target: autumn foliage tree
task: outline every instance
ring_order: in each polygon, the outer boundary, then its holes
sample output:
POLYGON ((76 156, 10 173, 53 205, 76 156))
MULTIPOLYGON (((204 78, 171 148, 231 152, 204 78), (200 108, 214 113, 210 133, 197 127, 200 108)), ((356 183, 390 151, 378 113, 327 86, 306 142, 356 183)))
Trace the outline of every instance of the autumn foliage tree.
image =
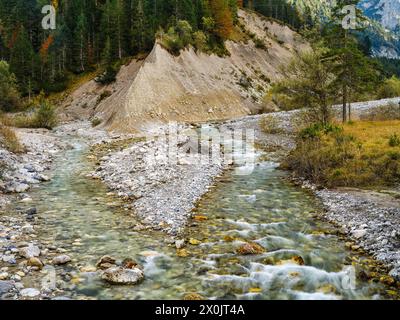
POLYGON ((11 72, 15 75, 18 88, 23 96, 36 94, 43 90, 47 93, 62 91, 77 74, 98 70, 102 72, 115 67, 116 72, 124 59, 139 54, 150 52, 154 45, 157 32, 162 29, 168 32, 171 28, 181 35, 178 25, 179 21, 186 21, 192 29, 192 37, 196 33, 196 44, 205 51, 225 53, 223 42, 230 36, 237 15, 236 11, 241 1, 232 0, 65 0, 0 0, 0 59, 7 61, 11 72), (44 30, 41 23, 44 16, 41 11, 43 6, 51 4, 56 8, 56 30, 44 30))
POLYGON ((210 0, 209 3, 211 13, 215 21, 215 27, 214 32, 219 38, 224 39, 228 39, 232 32, 234 27, 232 14, 229 8, 228 2, 225 0, 210 0))

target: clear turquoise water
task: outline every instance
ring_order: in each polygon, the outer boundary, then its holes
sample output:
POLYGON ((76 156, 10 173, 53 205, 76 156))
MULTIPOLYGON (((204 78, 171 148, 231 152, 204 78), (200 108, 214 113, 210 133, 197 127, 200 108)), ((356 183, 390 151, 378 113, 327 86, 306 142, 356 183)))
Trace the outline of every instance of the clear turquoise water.
MULTIPOLYGON (((162 233, 150 231, 134 232, 133 228, 137 222, 132 212, 118 208, 119 200, 107 195, 107 190, 101 183, 85 177, 93 166, 86 160, 87 148, 84 143, 76 141, 75 148, 59 158, 53 179, 32 191, 33 202, 29 206, 36 206, 39 212, 38 234, 42 243, 64 249, 73 259, 70 265, 57 268, 57 280, 64 289, 59 295, 80 299, 181 299, 187 292, 196 292, 210 299, 363 299, 381 298, 386 288, 357 279, 353 289, 348 289, 348 268, 351 263, 353 254, 344 248, 344 242, 334 235, 324 232, 331 230, 330 226, 314 219, 313 215, 319 210, 318 205, 311 195, 285 181, 285 173, 276 169, 276 165, 268 162, 259 163, 251 175, 238 176, 229 171, 201 202, 196 214, 207 216, 207 221, 191 221, 187 236, 201 241, 201 245, 187 245, 188 257, 178 257, 175 247, 166 243, 162 233), (121 260, 127 257, 135 259, 145 267, 146 280, 137 286, 111 286, 101 281, 96 273, 83 273, 78 270, 83 266, 93 265, 105 253, 121 260), (235 249, 246 241, 256 241, 267 249, 266 254, 251 256, 241 256, 235 253, 235 249), (305 262, 304 267, 289 261, 295 256, 301 256, 305 262)), ((27 286, 40 288, 43 272, 23 279, 27 286)), ((15 204, 22 207, 27 204, 15 204)))

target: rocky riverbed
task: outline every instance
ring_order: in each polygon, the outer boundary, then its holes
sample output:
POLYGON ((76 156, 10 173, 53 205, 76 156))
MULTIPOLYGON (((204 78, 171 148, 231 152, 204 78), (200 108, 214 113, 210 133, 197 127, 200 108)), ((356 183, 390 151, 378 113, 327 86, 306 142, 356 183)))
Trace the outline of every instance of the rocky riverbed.
POLYGON ((30 299, 47 298, 64 292, 56 282, 50 285, 43 283, 41 289, 25 287, 24 282, 25 277, 33 277, 38 273, 48 273, 48 267, 68 264, 71 260, 70 256, 63 254, 65 250, 39 240, 37 226, 42 218, 35 206, 29 207, 32 200, 30 193, 33 188, 40 188, 40 183, 51 181, 53 174, 53 161, 67 150, 76 147, 68 142, 67 136, 79 137, 89 144, 110 142, 120 138, 125 140, 126 136, 108 134, 102 130, 93 129, 89 122, 77 122, 61 125, 52 131, 41 129, 16 129, 17 136, 26 151, 20 154, 14 154, 5 149, 0 147, 0 161, 3 165, 0 183, 0 208, 3 212, 0 216, 0 297, 7 299, 30 299), (24 208, 17 208, 18 214, 11 213, 6 210, 14 200, 24 204, 24 208))
POLYGON ((100 158, 98 169, 90 176, 101 180, 114 192, 119 196, 129 201, 129 205, 144 224, 136 226, 138 230, 150 225, 153 229, 164 231, 170 235, 177 236, 183 232, 192 211, 195 207, 195 203, 208 191, 216 177, 221 174, 228 164, 223 161, 219 144, 210 144, 209 149, 202 148, 198 137, 193 130, 189 133, 184 131, 188 128, 183 127, 173 140, 171 135, 165 136, 149 136, 142 141, 135 141, 125 147, 120 151, 108 153, 100 158), (214 149, 218 154, 213 157, 209 157, 209 150, 214 149))
MULTIPOLYGON (((101 158, 99 169, 93 176, 102 180, 119 195, 132 200, 131 206, 138 214, 144 223, 174 235, 181 232, 191 214, 195 202, 206 192, 213 181, 227 166, 222 162, 203 165, 198 161, 201 154, 193 155, 190 161, 186 160, 187 142, 186 137, 181 141, 182 149, 177 151, 178 157, 182 162, 171 164, 159 155, 166 153, 165 144, 152 140, 133 144, 129 147, 101 158), (160 165, 147 157, 148 154, 158 156, 162 160, 160 165)), ((355 243, 354 249, 364 249, 390 268, 392 276, 399 279, 399 225, 396 213, 400 211, 398 202, 389 194, 376 193, 381 197, 389 197, 390 206, 385 205, 380 201, 376 202, 373 197, 369 198, 370 192, 338 190, 317 190, 307 181, 304 185, 314 191, 326 209, 322 216, 343 230, 355 243), (359 236, 358 230, 365 231, 367 235, 359 236)), ((275 118, 280 133, 272 134, 263 132, 260 128, 260 122, 265 115, 251 116, 212 124, 221 131, 250 130, 254 131, 254 140, 257 145, 267 152, 269 160, 278 162, 295 147, 294 135, 295 125, 293 120, 299 111, 270 113, 268 117, 275 118)), ((353 116, 360 116, 378 107, 397 102, 396 98, 353 104, 353 116)), ((335 108, 340 111, 340 105, 335 108)))
MULTIPOLYGON (((172 160, 169 148, 164 139, 165 128, 161 126, 156 130, 150 130, 146 136, 110 134, 102 130, 93 129, 88 121, 63 125, 52 132, 41 130, 18 130, 18 136, 27 149, 27 154, 14 155, 0 148, 1 159, 9 164, 2 180, 1 200, 9 201, 17 198, 23 205, 16 214, 5 212, 0 215, 0 296, 7 299, 46 299, 58 297, 64 298, 64 292, 69 288, 66 283, 80 281, 76 271, 96 274, 105 281, 116 283, 127 281, 131 283, 139 282, 146 274, 133 262, 126 264, 113 258, 107 266, 84 265, 85 261, 79 262, 63 247, 54 245, 51 240, 43 240, 38 227, 43 219, 34 206, 30 207, 30 189, 42 182, 52 179, 52 163, 54 158, 73 146, 63 140, 65 136, 77 137, 89 145, 93 145, 93 153, 87 157, 97 164, 97 169, 88 176, 102 180, 113 194, 126 200, 125 209, 133 209, 142 224, 136 224, 132 232, 137 232, 149 228, 160 230, 181 240, 182 231, 189 221, 196 203, 207 191, 212 191, 214 180, 233 164, 225 158, 227 151, 222 143, 212 141, 208 135, 199 140, 208 144, 209 148, 201 148, 197 138, 198 126, 180 126, 172 160), (32 287, 25 284, 24 279, 40 273, 46 273, 56 266, 62 268, 59 282, 32 287), (207 161, 211 149, 217 155, 207 161)), ((363 249, 390 268, 390 276, 384 279, 389 285, 393 279, 399 279, 399 210, 400 205, 395 193, 385 192, 365 192, 361 190, 318 190, 312 185, 304 183, 305 187, 312 189, 325 207, 322 217, 334 224, 351 240, 346 245, 356 251, 363 249)), ((270 160, 278 163, 294 146, 292 117, 296 112, 282 112, 269 115, 276 118, 281 130, 278 134, 264 134, 258 126, 263 116, 254 116, 213 124, 209 128, 223 131, 254 130, 254 141, 266 151, 270 160)), ((171 246, 181 248, 185 241, 173 240, 171 246)), ((71 245, 79 247, 83 242, 77 238, 71 245)))
POLYGON ((48 173, 51 168, 51 164, 55 156, 62 150, 69 146, 53 135, 47 130, 42 130, 36 129, 32 130, 28 129, 18 129, 16 133, 21 143, 27 152, 20 154, 14 154, 5 149, 0 147, 0 164, 2 169, 0 184, 0 209, 12 200, 12 194, 17 194, 21 197, 28 197, 24 194, 31 188, 31 186, 50 179, 48 173))
POLYGON ((323 213, 323 217, 340 228, 342 232, 355 242, 353 244, 349 243, 348 246, 355 250, 362 248, 379 261, 383 262, 390 270, 389 275, 400 282, 400 201, 392 195, 386 193, 358 190, 324 190, 316 191, 316 194, 322 201, 327 210, 323 213))
MULTIPOLYGON (((325 210, 322 214, 322 217, 338 227, 351 241, 346 244, 354 250, 364 250, 389 268, 389 275, 400 282, 400 209, 399 190, 379 190, 375 191, 355 189, 325 189, 321 190, 308 181, 303 181, 296 176, 295 182, 300 184, 305 188, 312 190, 324 206, 325 210)), ((294 146, 293 133, 294 128, 291 124, 298 111, 273 113, 268 116, 275 118, 288 142, 284 149, 283 155, 294 146)), ((353 118, 364 116, 378 108, 391 103, 397 105, 399 98, 394 98, 375 101, 363 102, 352 104, 353 118)), ((260 140, 271 141, 268 137, 269 135, 261 136, 260 140)), ((340 113, 341 106, 336 106, 335 110, 340 113)))
POLYGON ((284 133, 278 135, 266 134, 261 131, 259 125, 262 116, 251 116, 224 122, 199 125, 179 125, 174 129, 168 126, 150 127, 145 136, 123 145, 117 144, 117 148, 102 142, 94 148, 94 152, 97 156, 98 166, 96 170, 90 177, 101 180, 115 193, 129 202, 129 208, 133 209, 144 225, 137 225, 138 231, 149 226, 157 230, 161 230, 173 236, 178 236, 183 233, 186 225, 198 200, 211 189, 216 178, 232 165, 238 165, 239 157, 246 151, 246 131, 255 137, 249 139, 249 144, 255 142, 268 151, 270 159, 279 159, 294 147, 293 138, 286 133, 291 132, 291 115, 295 112, 282 112, 273 114, 279 121, 284 133), (239 146, 234 145, 235 138, 240 141, 239 146))

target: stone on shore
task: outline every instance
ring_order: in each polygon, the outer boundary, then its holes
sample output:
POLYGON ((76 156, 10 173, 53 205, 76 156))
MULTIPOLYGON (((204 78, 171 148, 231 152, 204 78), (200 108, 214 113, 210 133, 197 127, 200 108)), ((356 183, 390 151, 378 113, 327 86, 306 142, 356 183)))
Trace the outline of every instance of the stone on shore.
POLYGON ((37 257, 34 257, 30 258, 27 262, 27 264, 28 266, 37 267, 40 269, 42 269, 44 265, 43 265, 42 261, 38 258, 37 257))
POLYGON ((14 282, 12 281, 6 281, 0 280, 0 296, 4 294, 9 292, 10 291, 14 288, 14 282))

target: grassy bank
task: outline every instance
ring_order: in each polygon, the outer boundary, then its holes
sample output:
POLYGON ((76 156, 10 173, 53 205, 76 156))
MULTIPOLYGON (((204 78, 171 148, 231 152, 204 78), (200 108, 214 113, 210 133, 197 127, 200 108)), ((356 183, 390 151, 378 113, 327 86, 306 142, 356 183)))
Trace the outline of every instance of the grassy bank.
POLYGON ((297 147, 290 154, 284 163, 283 167, 294 171, 297 175, 308 179, 317 184, 328 187, 337 187, 341 186, 352 187, 366 187, 393 186, 400 183, 400 120, 390 121, 362 121, 341 125, 332 125, 324 126, 314 125, 301 131, 297 139, 297 147))

